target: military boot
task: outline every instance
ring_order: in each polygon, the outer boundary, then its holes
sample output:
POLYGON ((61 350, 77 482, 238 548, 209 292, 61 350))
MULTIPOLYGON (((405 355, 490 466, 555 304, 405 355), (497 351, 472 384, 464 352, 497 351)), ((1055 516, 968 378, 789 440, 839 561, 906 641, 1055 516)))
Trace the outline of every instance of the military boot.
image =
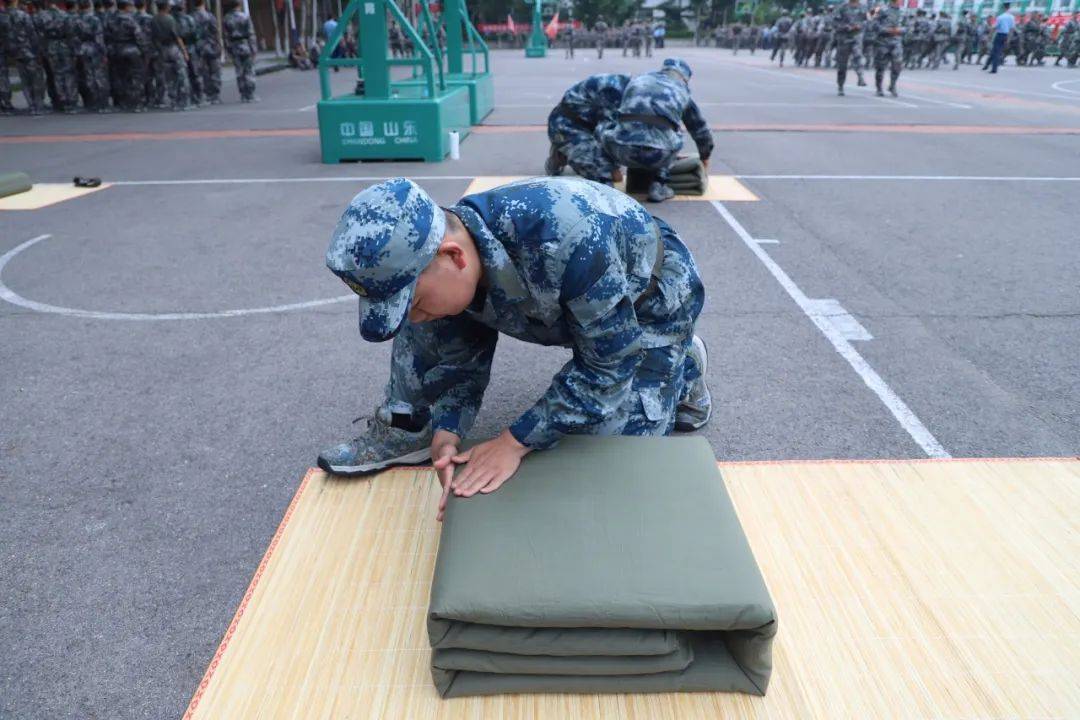
POLYGON ((561 175, 562 171, 566 164, 566 157, 561 153, 552 145, 550 149, 549 155, 545 162, 544 170, 546 175, 551 176, 556 176, 561 175))
POLYGON ((430 458, 430 447, 433 434, 429 420, 420 430, 412 431, 393 426, 393 418, 387 408, 381 406, 372 417, 366 419, 367 425, 365 433, 349 442, 338 445, 321 453, 318 458, 318 466, 325 471, 333 474, 346 476, 363 475, 398 465, 407 465, 427 462, 430 458))
POLYGON ((651 182, 648 190, 647 199, 651 202, 659 203, 674 197, 675 193, 669 186, 658 181, 651 182))
POLYGON ((707 346, 699 336, 694 334, 688 356, 697 366, 700 372, 700 376, 688 385, 676 409, 675 430, 682 432, 693 432, 706 425, 711 417, 712 409, 712 402, 706 379, 708 356, 707 346))

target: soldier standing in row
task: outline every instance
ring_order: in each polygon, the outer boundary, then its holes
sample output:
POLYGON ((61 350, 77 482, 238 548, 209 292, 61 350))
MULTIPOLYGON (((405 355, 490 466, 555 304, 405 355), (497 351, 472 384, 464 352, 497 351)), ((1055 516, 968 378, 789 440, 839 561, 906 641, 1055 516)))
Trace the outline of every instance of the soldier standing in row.
POLYGON ((223 20, 223 28, 226 44, 226 51, 233 61, 242 102, 259 102, 255 94, 255 81, 254 64, 256 53, 254 31, 250 18, 239 9, 239 2, 235 0, 228 0, 225 5, 227 13, 223 20))
POLYGON ((79 0, 79 15, 75 18, 74 29, 77 42, 76 55, 80 87, 84 90, 83 102, 86 109, 102 113, 107 112, 110 91, 107 72, 104 33, 100 18, 94 13, 91 0, 79 0))
POLYGON ((38 4, 38 11, 35 15, 35 24, 44 43, 44 55, 46 62, 47 74, 51 80, 49 88, 53 103, 53 110, 71 114, 77 113, 78 97, 78 87, 73 49, 73 38, 72 18, 54 0, 44 9, 38 4))
POLYGON ((143 74, 145 61, 143 52, 149 41, 144 36, 134 14, 132 0, 118 0, 118 9, 111 21, 111 35, 114 48, 113 60, 117 65, 115 75, 118 85, 115 94, 119 101, 117 106, 129 112, 141 112, 145 111, 144 100, 145 81, 143 74))
POLYGON ((360 474, 393 465, 433 461, 444 488, 439 517, 450 492, 465 496, 494 491, 512 476, 526 453, 548 449, 566 435, 661 435, 698 429, 708 422, 712 405, 705 379, 708 351, 693 330, 704 303, 704 290, 694 258, 675 230, 619 190, 573 178, 536 178, 465 197, 445 211, 414 182, 397 177, 364 190, 352 200, 335 229, 326 254, 327 267, 358 295, 361 338, 375 343, 393 338, 387 395, 362 436, 319 454, 318 465, 329 473, 360 474), (573 357, 554 375, 546 392, 498 436, 461 453, 460 446, 479 413, 500 332, 530 343, 570 347, 573 357))
POLYGON ((156 48, 159 60, 158 84, 167 91, 174 110, 189 110, 190 89, 188 81, 186 57, 187 53, 176 22, 170 13, 169 0, 156 0, 155 5, 158 13, 153 17, 151 26, 153 42, 156 48))
MULTIPOLYGON (((860 5, 859 0, 848 0, 848 2, 837 7, 832 16, 832 22, 835 35, 838 95, 844 97, 844 88, 849 62, 853 55, 854 50, 866 23, 866 10, 860 5)), ((857 57, 854 66, 859 86, 865 86, 861 65, 861 57, 857 57)))
POLYGON ((1070 52, 1080 32, 1080 24, 1077 20, 1077 16, 1072 16, 1061 30, 1058 39, 1059 53, 1054 63, 1057 67, 1063 58, 1068 60, 1068 66, 1072 68, 1075 64, 1075 59, 1069 59, 1070 52))
POLYGON ((9 78, 8 65, 8 51, 7 46, 11 33, 11 18, 4 3, 0 3, 0 114, 12 114, 14 110, 12 99, 12 91, 9 78))
POLYGON ((221 104, 220 94, 221 86, 221 51, 218 24, 215 15, 207 10, 205 0, 195 0, 194 6, 195 10, 193 17, 197 28, 197 42, 194 53, 199 57, 199 66, 202 73, 202 87, 206 100, 212 105, 221 104))
POLYGON ((779 67, 783 67, 785 52, 789 45, 793 22, 791 16, 785 11, 777 21, 774 26, 774 45, 770 60, 775 60, 779 52, 779 67))
POLYGON ((593 28, 593 31, 596 37, 596 45, 598 53, 598 59, 602 59, 606 43, 608 29, 608 25, 602 16, 598 16, 593 28))
POLYGON ((877 14, 871 26, 875 43, 874 54, 876 95, 884 96, 882 87, 886 68, 890 71, 889 93, 897 98, 897 82, 902 69, 903 53, 902 43, 904 31, 900 4, 900 0, 892 0, 888 6, 878 8, 877 14))
POLYGON ((660 202, 672 198, 675 193, 668 185, 670 168, 683 144, 679 126, 684 125, 697 146, 702 163, 707 167, 713 147, 712 135, 698 107, 691 97, 688 85, 691 74, 690 66, 680 58, 664 59, 662 70, 634 77, 627 85, 615 119, 602 124, 596 131, 608 156, 620 165, 650 171, 654 177, 648 191, 649 202, 660 202))
POLYGON ((159 86, 157 80, 159 69, 158 53, 153 38, 152 26, 153 16, 145 10, 145 0, 134 0, 134 16, 144 40, 143 65, 142 71, 144 80, 143 97, 142 103, 145 107, 164 108, 164 87, 159 86))
POLYGON ((31 115, 39 115, 45 112, 46 75, 40 60, 41 54, 41 43, 31 15, 17 5, 19 0, 5 0, 9 22, 9 33, 7 37, 7 48, 10 59, 15 63, 31 115))
POLYGON ((932 69, 938 69, 944 56, 950 42, 952 25, 950 17, 946 12, 942 11, 939 15, 932 32, 932 39, 933 47, 931 65, 932 69))
POLYGON ((548 134, 551 145, 549 156, 545 164, 545 173, 550 176, 559 175, 568 163, 580 177, 606 184, 621 181, 620 173, 612 160, 608 158, 595 132, 597 127, 613 118, 622 101, 624 91, 631 78, 621 74, 600 74, 591 76, 569 88, 548 117, 548 134))

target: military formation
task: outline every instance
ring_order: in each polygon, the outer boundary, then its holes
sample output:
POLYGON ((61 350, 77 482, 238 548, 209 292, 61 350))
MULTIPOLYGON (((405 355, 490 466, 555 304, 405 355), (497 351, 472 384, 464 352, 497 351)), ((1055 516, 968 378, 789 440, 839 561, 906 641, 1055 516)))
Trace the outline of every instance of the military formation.
MULTIPOLYGON (((772 47, 772 59, 782 67, 789 51, 797 66, 831 68, 835 62, 839 95, 843 96, 847 70, 853 69, 860 85, 865 85, 863 69, 874 69, 877 94, 884 95, 883 82, 886 70, 889 76, 888 92, 897 97, 897 81, 902 69, 936 69, 951 65, 955 71, 961 64, 980 63, 989 58, 995 30, 989 18, 977 19, 974 13, 965 11, 955 20, 946 12, 931 13, 919 8, 913 13, 904 13, 898 0, 868 10, 857 0, 851 0, 836 7, 831 13, 823 14, 816 9, 796 16, 785 13, 764 34, 765 42, 772 47)), ((1068 67, 1076 67, 1080 51, 1080 13, 1071 17, 1056 35, 1040 13, 1035 12, 1010 29, 1004 55, 1014 55, 1017 65, 1037 66, 1046 64, 1049 47, 1056 46, 1056 67, 1065 61, 1068 67)), ((743 33, 741 26, 734 26, 728 31, 736 38, 743 33)), ((741 43, 736 39, 730 44, 736 54, 741 43)))
POLYGON ((29 114, 40 115, 50 110, 63 113, 124 111, 143 112, 150 108, 181 110, 221 103, 222 49, 234 63, 242 102, 256 102, 254 73, 255 35, 250 18, 240 10, 238 0, 226 0, 220 33, 216 15, 207 9, 205 0, 191 0, 187 8, 183 0, 154 0, 154 14, 148 13, 144 0, 5 0, 0 12, 0 113, 14 113, 8 64, 16 67, 29 114))
POLYGON ((621 167, 647 171, 651 177, 647 198, 652 202, 663 202, 676 194, 669 185, 670 169, 683 145, 680 128, 684 126, 696 145, 702 162, 707 166, 713 147, 711 131, 690 93, 689 84, 692 72, 688 64, 678 57, 664 60, 661 70, 633 77, 620 74, 593 75, 569 88, 548 117, 548 131, 551 147, 545 166, 546 175, 559 175, 567 165, 584 178, 608 185, 621 181, 621 167))

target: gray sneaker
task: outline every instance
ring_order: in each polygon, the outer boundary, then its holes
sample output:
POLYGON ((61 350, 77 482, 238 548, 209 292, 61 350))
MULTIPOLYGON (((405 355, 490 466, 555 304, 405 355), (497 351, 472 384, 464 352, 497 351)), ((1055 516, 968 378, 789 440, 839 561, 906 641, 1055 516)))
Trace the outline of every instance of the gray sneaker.
POLYGON ((320 454, 317 461, 320 468, 329 473, 346 476, 369 474, 392 466, 424 463, 430 460, 430 446, 433 435, 430 422, 419 432, 409 432, 391 425, 391 416, 385 408, 380 407, 372 418, 366 418, 367 426, 366 433, 347 443, 341 444, 320 454))
POLYGON ((674 197, 675 193, 669 186, 658 181, 654 181, 650 184, 647 196, 648 201, 653 202, 662 202, 674 197))
POLYGON ((691 383, 688 387, 676 410, 675 430, 679 432, 693 432, 706 425, 711 417, 712 409, 711 395, 706 382, 706 376, 708 361, 708 352, 704 341, 698 336, 694 334, 688 356, 695 361, 700 370, 700 377, 691 383))

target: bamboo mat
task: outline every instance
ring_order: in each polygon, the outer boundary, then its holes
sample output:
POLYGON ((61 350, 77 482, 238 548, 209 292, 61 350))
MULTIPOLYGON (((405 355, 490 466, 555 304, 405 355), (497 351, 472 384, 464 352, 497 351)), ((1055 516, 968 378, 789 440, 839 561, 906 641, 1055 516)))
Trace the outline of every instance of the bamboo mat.
POLYGON ((426 470, 399 469, 370 480, 336 481, 315 470, 306 475, 187 711, 185 718, 406 718, 773 718, 1080 718, 1080 460, 1025 460, 730 464, 720 467, 780 614, 772 681, 766 698, 718 694, 608 695, 525 695, 439 700, 430 680, 425 614, 439 531, 434 515, 439 494, 436 479, 426 470))

